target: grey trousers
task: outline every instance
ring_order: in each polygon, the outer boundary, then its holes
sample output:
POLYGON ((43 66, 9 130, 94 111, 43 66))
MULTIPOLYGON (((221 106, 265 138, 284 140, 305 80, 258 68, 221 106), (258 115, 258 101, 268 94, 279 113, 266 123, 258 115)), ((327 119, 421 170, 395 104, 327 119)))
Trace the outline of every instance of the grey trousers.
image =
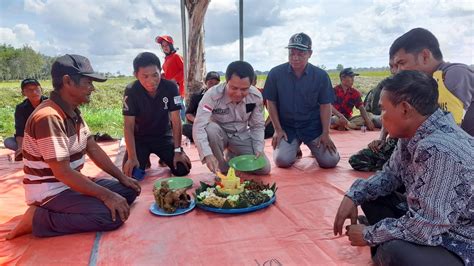
MULTIPOLYGON (((84 195, 69 189, 62 192, 36 209, 33 219, 33 235, 40 237, 47 237, 84 232, 99 231, 109 231, 120 227, 123 223, 117 214, 116 221, 112 221, 110 210, 102 201, 94 197, 84 195)), ((137 196, 137 192, 130 188, 124 186, 116 180, 100 179, 95 183, 117 193, 125 198, 130 205, 137 196)))
MULTIPOLYGON (((292 166, 296 160, 297 151, 302 142, 294 138, 290 144, 282 138, 279 144, 273 153, 273 157, 275 164, 279 167, 283 168, 287 168, 292 166)), ((326 148, 321 145, 319 148, 317 146, 319 137, 306 144, 315 158, 321 168, 334 168, 340 160, 340 156, 338 152, 334 153, 329 152, 326 148)))
POLYGON ((5 148, 15 151, 18 149, 18 145, 16 141, 15 137, 9 137, 4 140, 4 144, 5 148))
POLYGON ((391 266, 399 265, 408 266, 428 265, 432 266, 436 265, 445 266, 443 265, 457 266, 465 265, 458 256, 441 246, 428 246, 420 245, 401 240, 392 240, 380 245, 379 246, 373 260, 376 265, 391 266))
MULTIPOLYGON (((401 240, 391 240, 375 247, 371 247, 372 258, 376 265, 432 265, 463 265, 462 259, 442 246, 430 246, 420 245, 401 240)), ((361 205, 364 212, 370 225, 375 224, 381 220, 387 218, 398 218, 406 213, 406 197, 399 192, 395 192, 386 196, 382 196, 372 201, 367 202, 361 205)))
MULTIPOLYGON (((217 123, 210 122, 206 128, 209 144, 213 154, 216 158, 219 163, 219 168, 223 173, 227 173, 229 168, 228 161, 235 156, 251 154, 255 154, 252 143, 252 139, 241 140, 238 136, 233 136, 229 137, 227 134, 217 123)), ((263 154, 266 162, 266 166, 264 168, 253 171, 252 174, 263 175, 269 174, 271 169, 270 163, 266 155, 263 154)))

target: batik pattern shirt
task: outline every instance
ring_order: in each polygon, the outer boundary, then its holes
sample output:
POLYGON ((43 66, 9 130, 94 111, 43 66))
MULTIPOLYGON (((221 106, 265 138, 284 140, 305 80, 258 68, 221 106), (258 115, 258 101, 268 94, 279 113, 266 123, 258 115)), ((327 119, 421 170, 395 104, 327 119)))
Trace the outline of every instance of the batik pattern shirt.
POLYGON ((353 107, 360 108, 363 104, 361 97, 362 96, 360 92, 354 88, 348 88, 345 92, 341 85, 337 85, 334 89, 335 93, 335 100, 333 106, 348 119, 352 118, 353 107))
POLYGON ((396 239, 429 246, 442 246, 460 256, 467 265, 474 263, 474 226, 473 222, 474 212, 474 199, 472 198, 474 185, 474 139, 456 125, 451 114, 442 112, 439 108, 417 130, 414 136, 409 139, 400 139, 398 145, 393 154, 382 170, 366 180, 360 179, 354 182, 347 194, 357 205, 373 200, 380 196, 388 195, 403 185, 406 187, 407 207, 407 213, 399 218, 386 218, 371 226, 367 226, 364 231, 364 239, 372 246, 396 239))

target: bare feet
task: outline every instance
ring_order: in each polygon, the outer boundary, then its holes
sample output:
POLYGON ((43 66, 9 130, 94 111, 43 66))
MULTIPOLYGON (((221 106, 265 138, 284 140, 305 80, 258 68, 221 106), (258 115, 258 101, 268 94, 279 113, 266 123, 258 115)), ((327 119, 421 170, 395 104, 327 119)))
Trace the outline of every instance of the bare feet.
POLYGON ((38 208, 35 206, 30 206, 27 210, 23 216, 21 220, 15 227, 15 228, 6 235, 6 240, 10 240, 20 236, 23 235, 28 234, 32 232, 32 226, 33 218, 35 211, 38 208))

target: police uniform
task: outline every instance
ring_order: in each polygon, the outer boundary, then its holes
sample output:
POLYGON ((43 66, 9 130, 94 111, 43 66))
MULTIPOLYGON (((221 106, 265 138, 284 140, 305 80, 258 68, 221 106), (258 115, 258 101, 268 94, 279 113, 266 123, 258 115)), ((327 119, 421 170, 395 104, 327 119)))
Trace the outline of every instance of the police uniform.
MULTIPOLYGON (((154 153, 168 165, 174 175, 180 176, 187 175, 190 171, 185 169, 184 165, 178 164, 176 170, 173 165, 174 151, 174 146, 170 121, 170 113, 181 109, 181 98, 178 92, 178 87, 172 82, 161 78, 155 97, 150 96, 146 90, 138 80, 128 85, 124 92, 123 107, 123 116, 134 116, 135 120, 134 137, 137 157, 141 169, 145 169, 148 162, 150 154, 154 153)), ((127 154, 125 154, 124 163, 127 161, 127 154)))
POLYGON ((264 135, 263 100, 261 93, 253 85, 249 89, 249 94, 239 103, 234 103, 229 97, 226 92, 226 82, 213 87, 207 91, 199 104, 193 128, 193 137, 200 155, 200 159, 204 162, 205 157, 213 154, 219 162, 219 167, 222 172, 227 172, 229 166, 225 160, 239 155, 260 153, 264 156, 267 163, 265 167, 254 172, 256 174, 268 174, 270 171, 270 164, 267 157, 263 154, 264 146, 264 135), (227 156, 224 156, 224 150, 227 150, 227 156))

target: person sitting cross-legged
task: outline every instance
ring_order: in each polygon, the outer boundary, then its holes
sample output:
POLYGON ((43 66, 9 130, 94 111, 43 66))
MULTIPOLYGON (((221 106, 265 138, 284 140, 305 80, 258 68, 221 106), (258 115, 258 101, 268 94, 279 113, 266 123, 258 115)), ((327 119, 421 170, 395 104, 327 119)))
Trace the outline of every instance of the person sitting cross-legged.
POLYGON ((22 147, 24 132, 25 125, 29 117, 36 107, 43 101, 48 98, 42 94, 42 89, 40 84, 37 79, 30 78, 26 78, 21 83, 21 94, 27 98, 22 102, 16 106, 14 115, 15 123, 15 136, 6 138, 4 142, 5 148, 15 151, 14 161, 21 161, 23 157, 22 154, 22 147))
POLYGON ((351 225, 346 226, 347 234, 352 246, 370 246, 375 265, 471 265, 474 260, 474 232, 472 211, 474 207, 473 195, 474 169, 474 138, 464 131, 458 126, 450 113, 445 112, 439 107, 437 81, 423 72, 409 70, 400 72, 394 76, 385 80, 380 100, 382 112, 381 119, 390 136, 399 138, 397 147, 383 169, 367 179, 359 179, 354 182, 344 197, 337 212, 334 223, 334 234, 342 235, 344 220, 351 219, 351 225), (368 225, 357 224, 357 205, 362 206, 368 225))
POLYGON ((372 114, 367 112, 363 104, 361 97, 361 93, 353 87, 354 81, 354 77, 360 75, 353 72, 351 68, 345 68, 340 73, 340 77, 341 83, 334 88, 336 98, 332 106, 331 128, 336 130, 359 129, 365 125, 368 130, 373 130, 377 127, 380 128, 381 126, 372 114), (352 117, 353 107, 358 108, 361 115, 359 116, 352 117))

